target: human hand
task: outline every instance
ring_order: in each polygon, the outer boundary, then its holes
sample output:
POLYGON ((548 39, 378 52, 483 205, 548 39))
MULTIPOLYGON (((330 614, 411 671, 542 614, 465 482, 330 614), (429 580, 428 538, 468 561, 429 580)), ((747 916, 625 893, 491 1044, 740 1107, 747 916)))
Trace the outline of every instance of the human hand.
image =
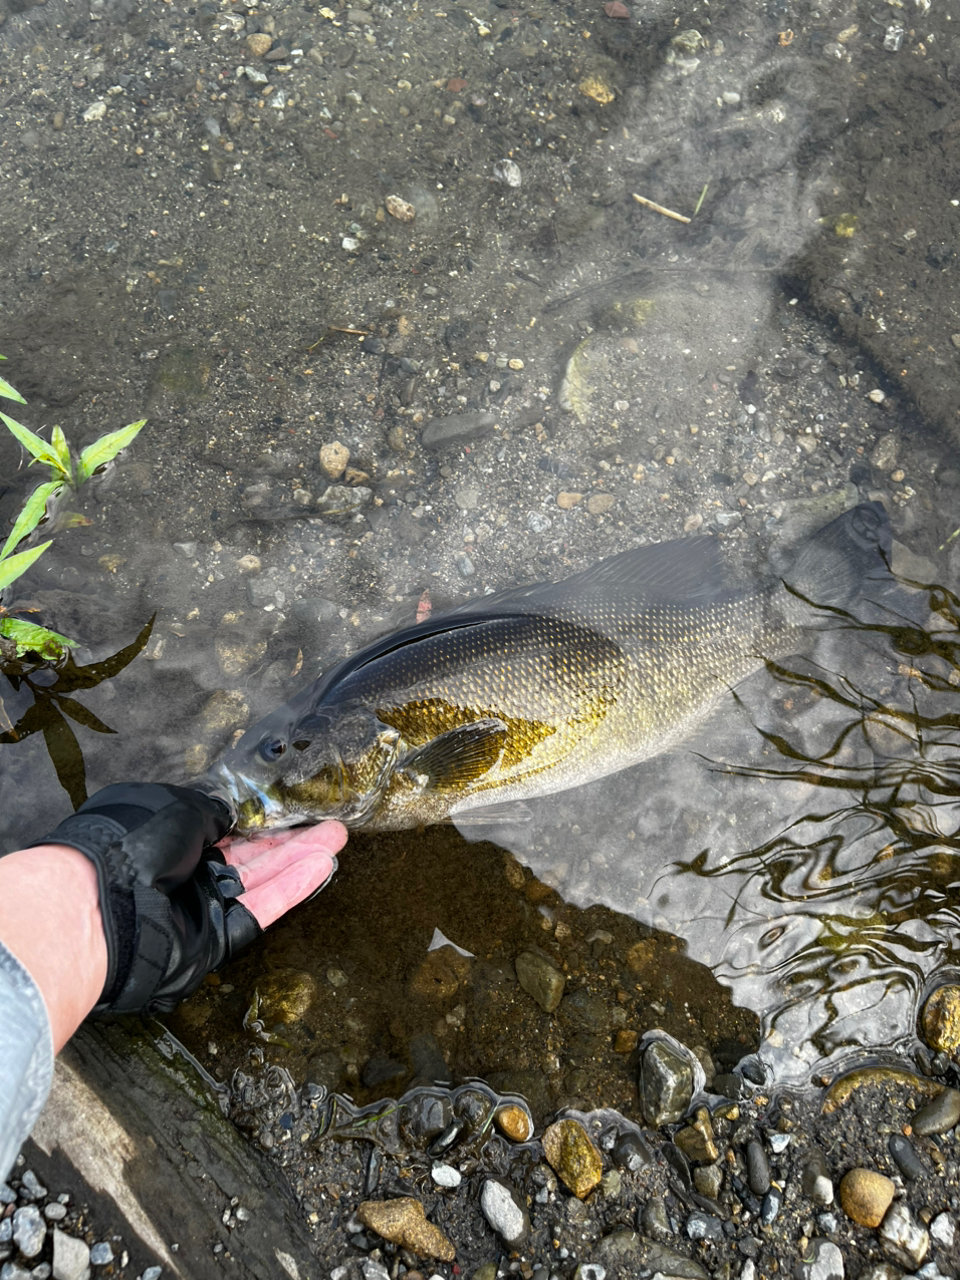
POLYGON ((229 960, 287 909, 323 885, 336 867, 334 855, 347 839, 340 823, 327 823, 307 831, 278 834, 256 840, 229 840, 223 853, 213 846, 229 829, 231 818, 223 803, 194 789, 156 784, 131 783, 114 785, 97 793, 39 844, 70 847, 82 853, 95 866, 107 953, 106 981, 94 1012, 167 1011, 196 988, 207 973, 229 960))

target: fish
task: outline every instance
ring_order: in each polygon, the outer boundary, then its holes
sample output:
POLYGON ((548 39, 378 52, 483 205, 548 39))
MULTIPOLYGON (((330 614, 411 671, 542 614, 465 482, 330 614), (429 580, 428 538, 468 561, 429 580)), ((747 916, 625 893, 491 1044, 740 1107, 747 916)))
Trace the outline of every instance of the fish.
POLYGON ((515 806, 625 769, 679 744, 708 716, 725 693, 770 661, 802 651, 810 633, 841 624, 856 601, 881 595, 890 581, 891 528, 884 506, 873 501, 848 510, 802 543, 786 570, 753 583, 730 583, 717 537, 706 535, 645 545, 622 552, 564 580, 509 588, 381 637, 350 655, 244 733, 210 770, 203 784, 230 804, 240 834, 337 818, 354 831, 402 830, 455 820, 492 821, 515 806))

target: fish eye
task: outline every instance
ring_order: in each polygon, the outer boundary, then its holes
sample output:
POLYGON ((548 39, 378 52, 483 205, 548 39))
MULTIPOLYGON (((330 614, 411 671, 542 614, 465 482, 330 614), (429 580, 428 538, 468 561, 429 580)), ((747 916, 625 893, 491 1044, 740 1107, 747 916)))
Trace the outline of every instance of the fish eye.
POLYGON ((260 743, 257 749, 260 756, 264 761, 269 763, 277 760, 283 756, 286 750, 286 744, 284 740, 280 738, 265 738, 260 743))

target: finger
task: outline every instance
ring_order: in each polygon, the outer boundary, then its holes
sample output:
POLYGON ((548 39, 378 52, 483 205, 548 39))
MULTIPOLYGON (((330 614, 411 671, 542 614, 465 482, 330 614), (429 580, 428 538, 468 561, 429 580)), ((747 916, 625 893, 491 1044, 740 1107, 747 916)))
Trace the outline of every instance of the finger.
POLYGON ((328 853, 318 853, 312 857, 304 857, 286 866, 272 878, 245 893, 240 901, 253 914, 261 928, 265 929, 292 908, 323 886, 336 869, 336 858, 328 853))
POLYGON ((232 838, 224 841, 220 847, 228 863, 237 867, 248 891, 299 860, 320 855, 334 855, 343 847, 347 838, 346 828, 339 822, 328 821, 315 826, 272 833, 250 839, 232 838))

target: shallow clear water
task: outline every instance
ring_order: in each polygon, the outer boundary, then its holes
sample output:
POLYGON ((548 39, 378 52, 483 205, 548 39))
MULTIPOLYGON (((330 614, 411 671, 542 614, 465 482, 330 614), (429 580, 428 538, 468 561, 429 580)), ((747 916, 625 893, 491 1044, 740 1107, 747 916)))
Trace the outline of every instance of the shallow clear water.
MULTIPOLYGON (((128 669, 77 697, 116 734, 75 725, 89 789, 126 776, 181 778, 198 771, 241 727, 377 632, 467 595, 566 574, 638 542, 716 532, 751 573, 765 556, 863 498, 879 497, 890 510, 904 576, 957 588, 957 495, 953 255, 958 216, 950 171, 955 54, 952 26, 935 8, 875 14, 866 6, 635 7, 622 23, 592 5, 376 10, 369 30, 277 3, 278 38, 306 53, 269 77, 296 100, 280 111, 236 67, 243 35, 228 21, 154 15, 162 39, 144 43, 119 10, 69 42, 48 29, 42 64, 31 39, 11 46, 26 86, 41 84, 76 116, 64 130, 12 99, 0 197, 6 227, 30 217, 30 233, 12 238, 2 271, 4 373, 29 396, 28 424, 60 422, 78 444, 147 412, 150 424, 104 488, 78 496, 88 527, 63 531, 23 588, 48 623, 84 641, 83 660, 111 655, 158 613, 152 642, 128 669), (355 468, 356 514, 324 514, 320 447, 339 439, 355 468), (479 411, 494 421, 439 451, 422 443, 429 422, 479 411), (410 225, 383 211, 394 190, 418 208, 410 225), (101 95, 109 103, 108 129, 80 116, 101 95), (635 193, 692 219, 683 224, 636 202, 635 193), (503 181, 505 155, 520 167, 520 187, 503 181)), ((803 1081, 851 1047, 910 1046, 917 1001, 927 982, 956 964, 956 608, 945 593, 933 618, 920 592, 910 617, 941 644, 925 653, 914 632, 865 631, 830 641, 794 679, 771 671, 744 684, 691 743, 620 777, 550 802, 542 819, 496 833, 500 843, 576 909, 598 904, 684 944, 676 953, 713 972, 701 1011, 731 999, 760 1018, 762 1055, 782 1080, 803 1081)), ((0 838, 7 849, 39 835, 70 808, 40 734, 0 746, 0 838)), ((495 934, 511 886, 485 854, 459 898, 444 886, 447 936, 495 934)), ((410 930, 396 945, 411 972, 424 957, 430 903, 411 895, 402 842, 388 842, 378 869, 410 930)), ((377 929, 361 874, 335 909, 354 924, 340 936, 345 968, 362 976, 377 929)), ((3 516, 12 516, 28 487, 16 451, 2 443, 3 516)), ((286 938, 309 950, 331 926, 322 897, 286 938)), ((329 1032, 369 1053, 391 1022, 385 1009, 363 1027, 329 1032)), ((2 691, 11 719, 26 710, 26 695, 2 691)), ((469 877, 470 851, 445 854, 469 877)))

